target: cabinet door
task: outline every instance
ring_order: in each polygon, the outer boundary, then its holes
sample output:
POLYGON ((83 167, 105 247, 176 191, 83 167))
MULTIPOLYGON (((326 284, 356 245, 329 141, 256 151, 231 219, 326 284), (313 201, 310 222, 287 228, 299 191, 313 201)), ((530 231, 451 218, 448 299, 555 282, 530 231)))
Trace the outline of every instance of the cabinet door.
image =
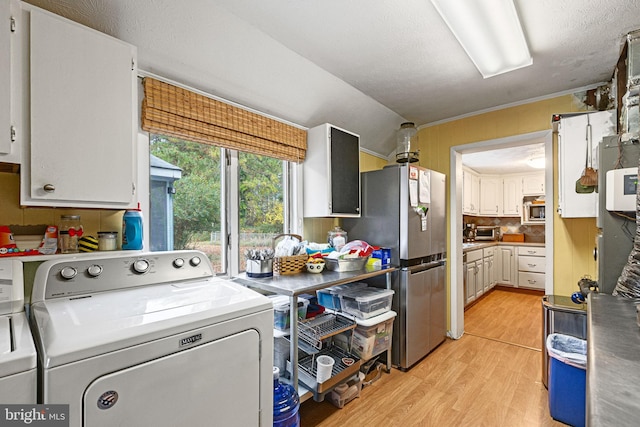
POLYGON ((11 127, 11 86, 12 82, 11 63, 11 49, 13 34, 6 24, 10 22, 11 18, 11 12, 10 7, 12 3, 8 0, 0 0, 0 22, 4 23, 0 31, 0 133, 0 161, 6 161, 5 157, 8 157, 12 150, 11 127))
POLYGON ((304 217, 360 217, 360 211, 359 136, 337 128, 329 123, 309 129, 307 137, 307 152, 303 167, 304 179, 304 217))
POLYGON ((521 215, 523 199, 522 188, 522 177, 510 177, 508 178, 504 178, 503 183, 503 202, 502 207, 504 216, 519 216, 521 215))
POLYGON ((510 246, 498 246, 499 268, 498 272, 497 283, 511 285, 516 285, 516 279, 515 258, 514 247, 510 246))
POLYGON ((483 258, 483 273, 484 271, 483 280, 483 284, 484 292, 487 292, 489 290, 491 282, 491 278, 492 270, 490 257, 485 257, 487 258, 483 258))
POLYGON ((465 304, 469 304, 471 302, 475 300, 476 296, 476 291, 475 293, 476 285, 476 271, 475 262, 470 262, 472 263, 467 263, 467 267, 465 272, 466 278, 466 287, 465 304))
POLYGON ((351 215, 360 215, 360 183, 359 160, 359 137, 331 126, 330 133, 331 159, 330 167, 331 189, 331 210, 334 215, 344 214, 351 215))
POLYGON ((463 173, 463 214, 477 215, 479 211, 479 179, 477 175, 465 170, 463 173))
POLYGON ((482 260, 480 260, 475 262, 476 270, 476 298, 480 297, 484 292, 484 264, 482 260))
POLYGON ((544 172, 539 174, 531 175, 525 175, 522 180, 522 191, 523 195, 545 195, 545 179, 544 172))
POLYGON ((500 178, 488 178, 482 177, 480 180, 480 215, 484 215, 499 216, 501 213, 502 183, 500 178))
POLYGON ((137 111, 137 74, 135 62, 135 47, 111 37, 34 7, 30 12, 30 107, 31 119, 30 164, 22 185, 26 191, 22 200, 24 204, 87 207, 125 207, 133 204, 135 187, 137 111))

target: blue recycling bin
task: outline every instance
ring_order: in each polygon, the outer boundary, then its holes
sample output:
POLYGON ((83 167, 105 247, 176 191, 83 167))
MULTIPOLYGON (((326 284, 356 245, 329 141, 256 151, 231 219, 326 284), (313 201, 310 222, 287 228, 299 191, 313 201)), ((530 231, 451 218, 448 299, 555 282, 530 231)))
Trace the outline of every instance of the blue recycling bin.
POLYGON ((575 427, 581 427, 585 425, 586 375, 586 362, 587 344, 586 340, 563 334, 550 334, 547 338, 546 345, 550 360, 550 367, 548 385, 549 409, 553 419, 575 427))

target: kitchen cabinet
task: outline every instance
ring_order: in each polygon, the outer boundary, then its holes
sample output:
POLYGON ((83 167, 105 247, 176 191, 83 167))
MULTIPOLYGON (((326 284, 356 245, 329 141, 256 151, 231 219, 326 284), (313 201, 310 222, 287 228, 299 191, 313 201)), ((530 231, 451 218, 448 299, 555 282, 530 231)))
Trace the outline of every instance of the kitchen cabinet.
POLYGON ((27 4, 22 4, 20 29, 21 49, 17 59, 27 71, 28 78, 22 83, 25 114, 22 125, 25 135, 21 173, 21 204, 31 206, 57 206, 99 208, 126 208, 136 205, 137 147, 137 52, 135 47, 112 37, 27 4))
POLYGON ((503 216, 521 216, 523 199, 523 192, 522 188, 523 180, 521 176, 513 176, 503 178, 502 211, 503 216))
POLYGON ((518 283, 518 287, 545 290, 545 270, 546 268, 545 247, 525 247, 519 246, 517 249, 518 283))
POLYGON ((463 170, 463 214, 470 215, 478 215, 479 211, 480 189, 480 180, 478 175, 467 170, 463 170))
MULTIPOLYGON (((370 266, 366 266, 363 270, 357 271, 341 272, 326 270, 321 274, 301 274, 275 276, 271 278, 249 278, 243 273, 231 279, 245 286, 280 295, 287 295, 290 300, 289 307, 298 307, 298 295, 313 293, 318 290, 338 285, 366 280, 377 277, 384 277, 386 281, 386 288, 391 290, 391 273, 395 272, 398 268, 390 266, 385 268, 370 266)), ((293 315, 290 319, 290 328, 289 332, 290 342, 291 383, 297 385, 301 403, 313 396, 315 400, 321 401, 331 388, 323 387, 321 391, 310 389, 299 381, 299 322, 297 316, 293 315)), ((391 346, 387 351, 387 372, 391 371, 391 346)))
POLYGON ((480 297, 484 292, 484 272, 483 253, 482 249, 467 252, 467 297, 465 302, 468 303, 480 297))
POLYGON ((498 177, 486 177, 484 176, 480 178, 480 215, 501 216, 502 206, 502 180, 498 177))
POLYGON ((528 175, 524 175, 522 178, 522 196, 530 196, 545 195, 545 176, 544 172, 528 175))
POLYGON ((360 191, 359 136, 355 134, 328 124, 324 124, 308 130, 306 158, 303 165, 304 185, 304 217, 360 217, 360 191))
POLYGON ((558 130, 558 212, 562 218, 593 218, 597 216, 598 194, 594 186, 582 186, 579 181, 583 174, 586 165, 590 158, 593 169, 598 169, 597 158, 598 146, 603 137, 616 134, 616 122, 615 111, 600 111, 596 112, 570 114, 563 116, 552 125, 558 130), (586 135, 590 136, 587 141, 586 135))
POLYGON ((495 255, 497 246, 482 249, 483 255, 483 274, 484 272, 483 280, 484 292, 487 292, 495 286, 497 277, 496 272, 495 255))
POLYGON ((516 251, 514 246, 506 245, 499 245, 497 248, 497 275, 496 282, 503 285, 517 286, 516 251))
POLYGON ((14 116, 16 116, 15 96, 12 92, 16 84, 16 80, 19 75, 20 70, 15 66, 11 56, 17 47, 15 27, 15 15, 19 7, 18 3, 12 0, 0 0, 0 22, 4 23, 0 32, 0 126, 2 138, 0 136, 0 162, 13 163, 20 163, 20 151, 14 121, 14 116))

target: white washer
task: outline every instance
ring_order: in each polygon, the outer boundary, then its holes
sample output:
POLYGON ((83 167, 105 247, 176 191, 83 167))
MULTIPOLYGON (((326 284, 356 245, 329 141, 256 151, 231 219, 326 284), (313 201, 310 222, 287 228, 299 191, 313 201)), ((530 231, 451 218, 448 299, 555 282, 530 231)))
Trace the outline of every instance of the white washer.
POLYGON ((207 256, 194 250, 135 254, 123 252, 107 258, 102 254, 50 261, 39 266, 34 281, 31 310, 34 336, 40 359, 40 404, 70 404, 70 425, 95 427, 120 425, 151 426, 272 426, 273 396, 273 307, 268 298, 233 282, 215 277, 207 256))
POLYGON ((14 259, 0 259, 0 403, 35 404, 37 392, 37 360, 36 351, 24 308, 24 285, 22 263, 14 259))

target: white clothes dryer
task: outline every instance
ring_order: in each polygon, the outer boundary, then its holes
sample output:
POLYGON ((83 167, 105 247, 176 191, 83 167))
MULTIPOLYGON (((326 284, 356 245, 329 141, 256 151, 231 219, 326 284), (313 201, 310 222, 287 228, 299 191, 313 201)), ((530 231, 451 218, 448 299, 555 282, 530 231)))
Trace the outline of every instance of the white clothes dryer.
POLYGON ((233 282, 216 277, 207 256, 197 250, 133 254, 122 252, 106 258, 101 254, 48 261, 39 266, 35 276, 31 308, 34 336, 40 359, 40 404, 69 404, 70 426, 220 426, 272 426, 273 389, 273 307, 268 298, 233 282))
POLYGON ((22 263, 16 259, 0 259, 0 404, 35 404, 37 391, 37 361, 36 350, 24 308, 24 285, 22 263))

